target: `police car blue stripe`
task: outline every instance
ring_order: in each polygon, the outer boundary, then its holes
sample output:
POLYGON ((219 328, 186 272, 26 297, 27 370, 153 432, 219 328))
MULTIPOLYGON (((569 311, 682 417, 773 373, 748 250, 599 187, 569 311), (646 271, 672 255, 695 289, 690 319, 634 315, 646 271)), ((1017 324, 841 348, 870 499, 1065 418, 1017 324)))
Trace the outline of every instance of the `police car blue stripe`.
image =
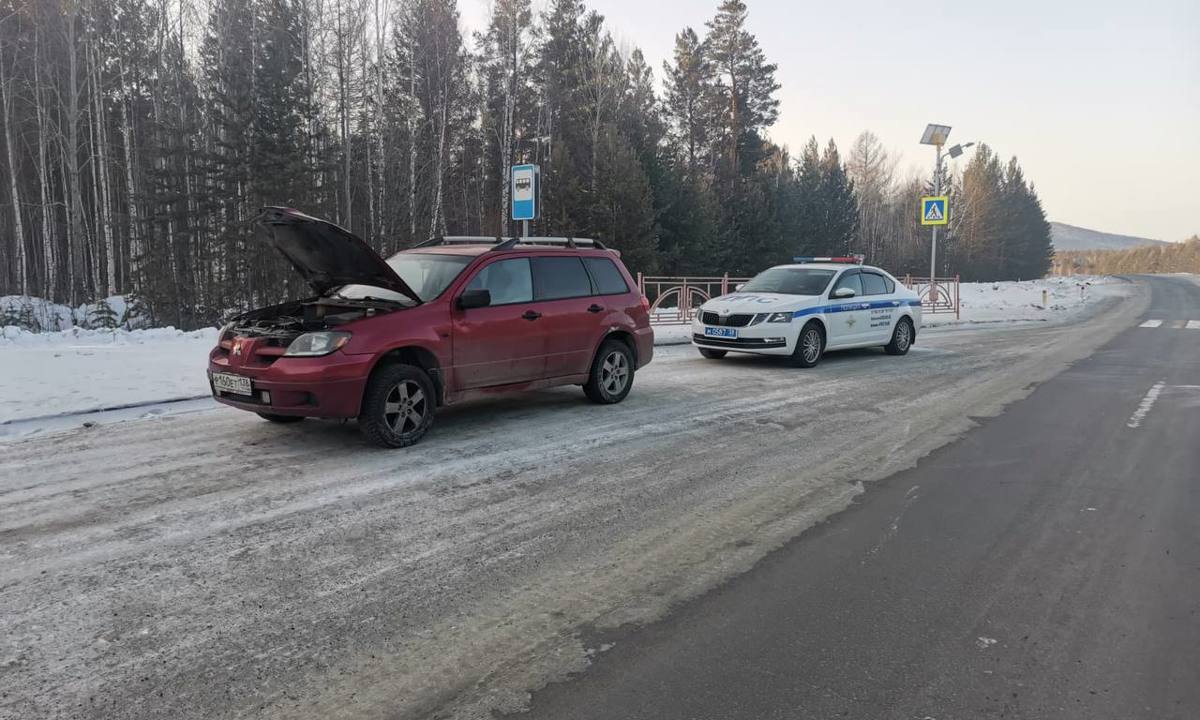
POLYGON ((828 314, 892 307, 899 307, 903 305, 920 306, 920 300, 883 300, 885 301, 842 303, 834 305, 817 306, 801 309, 793 313, 793 318, 823 313, 828 314))

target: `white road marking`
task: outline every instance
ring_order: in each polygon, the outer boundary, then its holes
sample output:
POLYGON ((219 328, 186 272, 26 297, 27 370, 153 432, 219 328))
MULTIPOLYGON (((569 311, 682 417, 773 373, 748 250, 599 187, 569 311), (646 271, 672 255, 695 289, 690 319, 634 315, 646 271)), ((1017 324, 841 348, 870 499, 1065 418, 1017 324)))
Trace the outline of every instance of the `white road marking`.
POLYGON ((1130 418, 1127 427, 1132 428, 1138 428, 1152 408, 1165 384, 1165 381, 1159 381, 1149 389, 1137 408, 1130 418))
POLYGON ((1153 320, 1148 320, 1140 324, 1139 327, 1148 328, 1156 328, 1162 325, 1163 321, 1162 320, 1152 319, 1153 320))
POLYGON ((1189 320, 1186 324, 1186 329, 1200 329, 1200 320, 1189 320))

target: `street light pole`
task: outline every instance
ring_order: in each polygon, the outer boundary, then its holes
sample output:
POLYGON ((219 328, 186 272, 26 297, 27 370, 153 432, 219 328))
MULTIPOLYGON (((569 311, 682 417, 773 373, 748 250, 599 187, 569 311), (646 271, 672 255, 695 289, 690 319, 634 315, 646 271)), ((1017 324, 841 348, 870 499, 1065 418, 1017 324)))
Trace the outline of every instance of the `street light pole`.
MULTIPOLYGON (((941 196, 942 192, 941 181, 942 157, 942 149, 947 140, 951 130, 950 126, 935 124, 928 124, 921 139, 921 144, 932 145, 936 147, 935 176, 935 196, 941 196)), ((931 254, 928 302, 935 305, 937 301, 936 270, 936 263, 938 224, 933 224, 932 229, 931 254)), ((949 203, 943 203, 943 212, 949 213, 949 203)), ((951 154, 955 151, 952 147, 951 154)), ((945 220, 945 216, 941 219, 945 220)))
MULTIPOLYGON (((938 236, 938 225, 932 225, 932 231, 931 254, 930 277, 930 293, 931 301, 936 302, 936 285, 935 281, 936 273, 937 242, 938 236)), ((942 158, 942 143, 939 142, 936 146, 935 177, 935 196, 942 195, 941 182, 942 158)))

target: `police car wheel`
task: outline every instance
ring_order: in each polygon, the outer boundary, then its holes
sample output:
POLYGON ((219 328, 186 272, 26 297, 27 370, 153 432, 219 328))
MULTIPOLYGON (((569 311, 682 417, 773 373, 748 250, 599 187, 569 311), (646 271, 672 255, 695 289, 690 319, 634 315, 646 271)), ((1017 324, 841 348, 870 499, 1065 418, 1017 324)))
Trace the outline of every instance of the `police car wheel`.
POLYGON ((717 350, 705 348, 698 348, 701 355, 707 359, 720 359, 726 357, 727 351, 723 350, 717 350))
POLYGON ((913 327, 911 321, 907 318, 902 318, 897 323, 893 331, 891 340, 884 348, 886 353, 892 355, 903 355, 907 353, 911 346, 913 337, 913 327))
POLYGON ((810 321, 802 329, 797 340, 796 347, 791 358, 791 362, 794 366, 808 368, 816 366, 819 362, 823 353, 825 341, 824 334, 820 325, 814 321, 810 321))

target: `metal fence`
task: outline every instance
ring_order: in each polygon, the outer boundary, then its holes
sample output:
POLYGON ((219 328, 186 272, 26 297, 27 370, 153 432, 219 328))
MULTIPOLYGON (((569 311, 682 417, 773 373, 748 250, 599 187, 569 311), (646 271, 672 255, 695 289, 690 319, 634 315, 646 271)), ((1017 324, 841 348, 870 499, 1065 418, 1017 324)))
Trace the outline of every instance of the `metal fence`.
MULTIPOLYGON (((708 300, 735 291, 739 284, 747 282, 749 278, 731 277, 727 274, 713 277, 663 276, 645 276, 639 273, 637 278, 639 290, 649 300, 651 323, 659 325, 671 325, 690 324, 698 307, 708 300)), ((902 278, 903 285, 918 293, 921 300, 923 311, 927 313, 953 313, 957 319, 960 313, 960 287, 959 276, 933 278, 935 282, 907 275, 902 278)))
POLYGON ((905 286, 917 293, 921 300, 923 313, 954 313, 956 319, 960 317, 960 281, 958 276, 934 278, 932 284, 928 278, 915 278, 907 274, 902 280, 905 286))
POLYGON ((746 282, 748 278, 731 277, 727 274, 715 277, 647 276, 639 273, 637 279, 640 292, 650 301, 650 314, 652 323, 662 325, 690 324, 698 307, 711 298, 727 294, 735 290, 738 284, 746 282))

